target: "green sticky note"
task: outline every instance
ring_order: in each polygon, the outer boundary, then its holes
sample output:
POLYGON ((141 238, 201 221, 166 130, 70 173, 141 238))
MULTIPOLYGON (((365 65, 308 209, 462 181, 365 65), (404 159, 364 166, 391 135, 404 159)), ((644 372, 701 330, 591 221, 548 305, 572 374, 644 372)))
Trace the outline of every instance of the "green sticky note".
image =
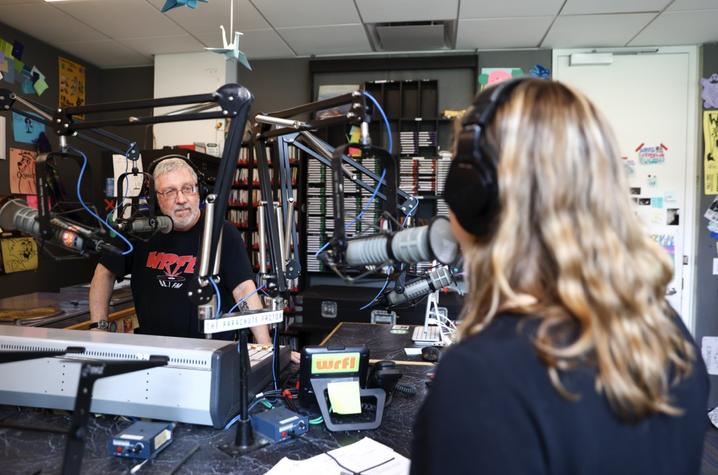
POLYGON ((351 381, 330 382, 327 386, 329 398, 333 412, 337 414, 358 414, 362 412, 360 398, 360 388, 358 379, 351 381))
POLYGON ((34 88, 39 97, 41 95, 48 89, 49 86, 43 78, 39 78, 34 84, 34 88))
POLYGON ((14 68, 17 73, 19 73, 23 70, 24 64, 24 62, 16 59, 14 62, 14 68))
POLYGON ((4 42, 2 50, 3 50, 4 55, 8 57, 12 57, 12 44, 8 43, 9 42, 4 42))

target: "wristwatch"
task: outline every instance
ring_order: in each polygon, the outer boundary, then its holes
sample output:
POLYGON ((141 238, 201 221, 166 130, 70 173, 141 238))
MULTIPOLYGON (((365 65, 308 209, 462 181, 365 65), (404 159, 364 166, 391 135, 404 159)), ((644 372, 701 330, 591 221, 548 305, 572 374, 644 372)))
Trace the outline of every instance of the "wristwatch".
POLYGON ((92 329, 97 328, 101 330, 109 330, 110 328, 110 322, 107 320, 100 320, 90 324, 89 328, 92 329))

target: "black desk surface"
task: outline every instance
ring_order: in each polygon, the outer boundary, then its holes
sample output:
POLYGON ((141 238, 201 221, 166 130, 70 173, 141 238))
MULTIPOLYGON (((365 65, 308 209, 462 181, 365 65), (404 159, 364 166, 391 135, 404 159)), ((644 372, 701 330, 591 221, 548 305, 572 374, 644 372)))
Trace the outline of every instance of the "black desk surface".
MULTIPOLYGON (((393 448, 400 454, 409 457, 415 416, 426 393, 427 374, 433 371, 433 365, 402 365, 402 383, 414 386, 417 390, 416 396, 411 397, 396 393, 391 404, 385 411, 381 428, 371 431, 329 432, 323 424, 313 426, 304 436, 278 444, 267 446, 243 457, 234 458, 221 451, 217 446, 234 442, 235 428, 225 431, 195 425, 179 424, 174 433, 174 441, 152 461, 137 471, 139 475, 159 474, 168 475, 188 452, 199 444, 199 450, 175 473, 190 474, 222 473, 263 474, 284 457, 303 459, 355 442, 366 436, 393 448)), ((64 458, 65 434, 39 429, 48 428, 58 431, 67 431, 72 414, 37 409, 0 406, 0 472, 4 474, 58 474, 64 458)), ((109 456, 107 446, 110 438, 129 426, 132 422, 112 416, 100 416, 90 420, 81 474, 125 474, 136 462, 109 456)), ((372 333, 379 330, 372 325, 362 325, 369 336, 362 339, 370 345, 381 342, 372 333)))
POLYGON ((417 347, 412 340, 412 334, 415 327, 410 325, 407 331, 399 333, 392 330, 393 326, 389 324, 378 324, 347 322, 341 322, 335 328, 323 341, 321 345, 358 346, 365 345, 369 348, 371 360, 392 360, 399 364, 409 365, 413 364, 426 365, 434 364, 423 361, 421 356, 408 356, 404 349, 417 347))

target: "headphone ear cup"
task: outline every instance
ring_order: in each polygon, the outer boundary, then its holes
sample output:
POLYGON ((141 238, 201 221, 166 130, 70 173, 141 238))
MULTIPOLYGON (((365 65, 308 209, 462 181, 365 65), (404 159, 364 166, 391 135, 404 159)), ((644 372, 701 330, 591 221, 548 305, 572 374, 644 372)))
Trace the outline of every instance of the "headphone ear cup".
POLYGON ((445 187, 444 198, 462 227, 479 238, 488 234, 498 213, 498 188, 493 163, 488 168, 481 163, 473 161, 469 162, 456 157, 451 163, 447 177, 445 187))

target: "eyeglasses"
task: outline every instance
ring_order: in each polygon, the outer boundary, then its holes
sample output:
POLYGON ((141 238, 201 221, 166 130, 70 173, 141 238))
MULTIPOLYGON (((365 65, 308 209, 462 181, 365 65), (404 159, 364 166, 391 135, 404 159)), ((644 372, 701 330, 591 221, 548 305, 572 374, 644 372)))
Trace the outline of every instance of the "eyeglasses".
POLYGON ((194 196, 198 190, 196 185, 183 185, 179 190, 172 188, 163 192, 156 191, 157 195, 167 200, 175 200, 177 197, 180 190, 184 196, 194 196))

